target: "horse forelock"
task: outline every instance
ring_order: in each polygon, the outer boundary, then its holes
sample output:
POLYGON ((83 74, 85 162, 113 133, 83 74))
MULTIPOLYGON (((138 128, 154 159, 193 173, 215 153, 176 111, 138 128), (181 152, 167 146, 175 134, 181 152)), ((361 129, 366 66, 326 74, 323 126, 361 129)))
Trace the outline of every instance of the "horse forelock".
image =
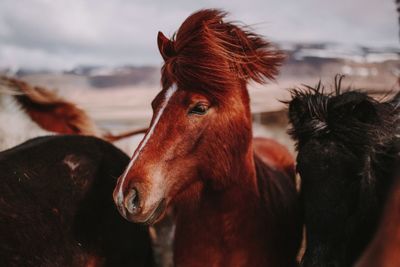
POLYGON ((284 103, 289 104, 289 115, 291 119, 292 127, 289 131, 289 134, 297 140, 299 140, 306 136, 311 137, 329 133, 329 128, 327 118, 328 112, 327 108, 328 102, 328 95, 324 93, 324 86, 319 82, 316 87, 312 87, 305 85, 301 88, 297 88, 290 90, 292 101, 284 103), (300 111, 296 109, 300 107, 300 111))
POLYGON ((161 52, 165 60, 162 70, 162 85, 166 89, 176 82, 181 89, 196 89, 217 97, 223 96, 226 91, 251 80, 262 83, 268 79, 273 80, 278 73, 278 69, 284 57, 280 51, 272 48, 271 44, 260 36, 254 33, 246 26, 241 26, 236 23, 223 21, 227 13, 217 9, 199 10, 187 18, 170 41, 169 45, 164 46, 159 50, 168 49, 161 52))

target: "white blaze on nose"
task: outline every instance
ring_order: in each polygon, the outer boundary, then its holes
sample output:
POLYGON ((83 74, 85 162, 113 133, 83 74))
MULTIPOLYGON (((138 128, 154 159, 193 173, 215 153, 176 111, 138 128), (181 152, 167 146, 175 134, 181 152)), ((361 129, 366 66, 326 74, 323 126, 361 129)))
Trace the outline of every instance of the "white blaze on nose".
POLYGON ((158 111, 152 124, 151 124, 149 129, 139 146, 136 150, 134 154, 125 171, 122 176, 121 181, 119 184, 118 193, 118 202, 121 203, 123 202, 123 193, 122 189, 127 175, 137 159, 140 153, 143 149, 154 132, 155 129, 170 99, 177 90, 177 87, 174 83, 165 93, 164 102, 163 102, 161 107, 158 111))

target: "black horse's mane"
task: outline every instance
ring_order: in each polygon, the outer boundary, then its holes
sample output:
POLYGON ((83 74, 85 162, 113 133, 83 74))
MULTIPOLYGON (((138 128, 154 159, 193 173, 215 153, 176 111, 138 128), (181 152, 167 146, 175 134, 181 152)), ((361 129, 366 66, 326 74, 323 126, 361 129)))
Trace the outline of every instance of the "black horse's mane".
POLYGON ((371 97, 365 92, 348 88, 344 91, 341 85, 343 76, 338 75, 335 79, 335 85, 334 90, 327 90, 320 81, 315 87, 305 85, 300 88, 291 89, 292 100, 286 103, 289 105, 289 118, 292 126, 288 133, 297 141, 297 148, 301 143, 314 138, 324 138, 328 137, 343 143, 354 150, 365 152, 374 152, 378 149, 388 145, 394 141, 400 132, 399 130, 400 118, 400 92, 393 99, 386 101, 378 101, 371 97))

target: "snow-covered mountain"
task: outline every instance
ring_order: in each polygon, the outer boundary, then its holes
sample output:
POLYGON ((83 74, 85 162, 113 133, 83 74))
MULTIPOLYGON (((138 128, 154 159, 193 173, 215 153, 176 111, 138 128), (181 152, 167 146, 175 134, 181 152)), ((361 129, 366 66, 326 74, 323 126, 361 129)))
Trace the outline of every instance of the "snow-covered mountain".
POLYGON ((371 63, 372 62, 384 62, 390 60, 400 60, 400 48, 390 47, 369 47, 345 44, 333 43, 319 43, 307 44, 287 43, 283 43, 279 47, 287 51, 291 58, 295 60, 304 60, 308 58, 344 59, 359 62, 371 63))

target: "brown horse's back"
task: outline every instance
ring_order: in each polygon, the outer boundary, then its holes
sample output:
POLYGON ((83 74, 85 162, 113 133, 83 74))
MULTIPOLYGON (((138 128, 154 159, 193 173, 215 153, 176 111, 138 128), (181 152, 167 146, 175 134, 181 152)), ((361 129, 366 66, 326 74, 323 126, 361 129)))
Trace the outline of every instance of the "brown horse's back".
POLYGON ((294 158, 287 148, 274 140, 273 139, 256 137, 257 138, 253 138, 253 147, 256 155, 266 164, 274 169, 286 172, 290 177, 295 177, 295 163, 294 158))
POLYGON ((112 201, 112 192, 117 177, 121 174, 129 159, 126 155, 110 144, 97 138, 71 135, 72 136, 52 136, 33 139, 9 150, 0 153, 0 266, 12 267, 17 266, 33 267, 60 266, 113 266, 152 266, 152 254, 150 238, 146 227, 129 223, 119 215, 112 201))
MULTIPOLYGON (((265 209, 273 224, 270 230, 271 240, 275 241, 272 248, 277 254, 281 254, 281 259, 295 259, 300 247, 302 232, 302 214, 297 192, 296 187, 294 164, 294 159, 286 148, 278 143, 270 139, 256 138, 254 141, 255 161, 259 190, 264 203, 265 209)), ((292 262, 288 262, 283 266, 293 266, 297 263, 292 262)))

